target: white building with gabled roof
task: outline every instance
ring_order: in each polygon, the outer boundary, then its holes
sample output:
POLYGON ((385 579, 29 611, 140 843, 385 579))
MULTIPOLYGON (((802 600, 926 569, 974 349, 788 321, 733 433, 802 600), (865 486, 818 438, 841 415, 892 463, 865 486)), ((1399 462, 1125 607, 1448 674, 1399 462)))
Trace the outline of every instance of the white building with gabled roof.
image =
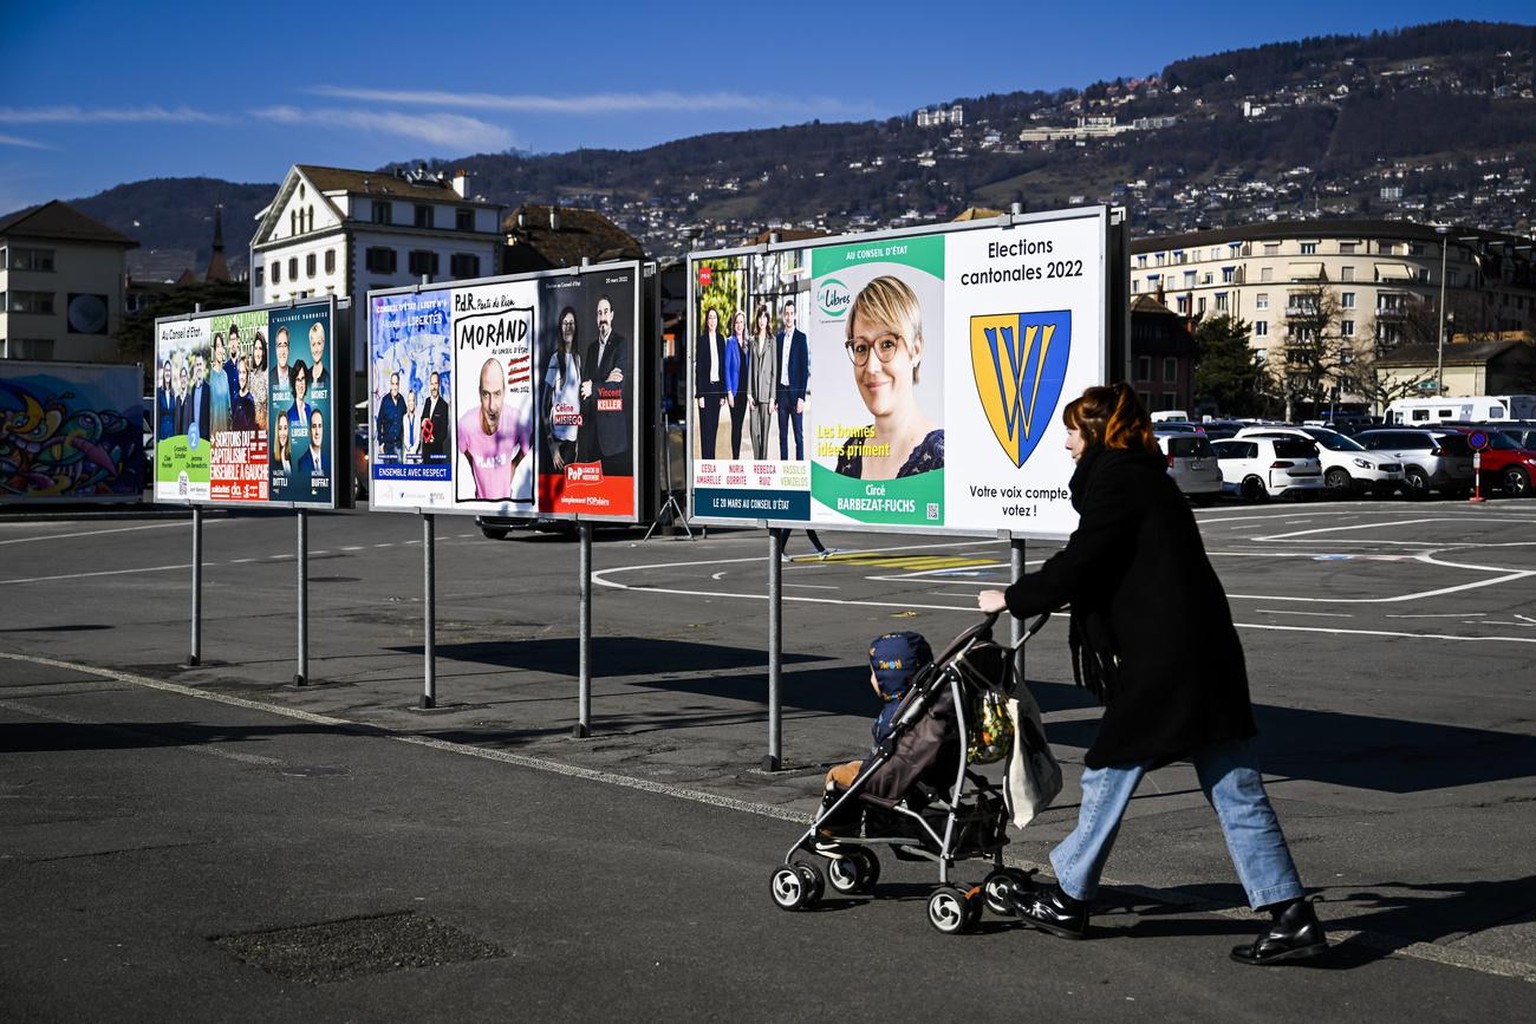
POLYGON ((353 370, 363 373, 366 342, 366 294, 370 290, 413 284, 494 276, 500 272, 502 205, 469 197, 465 171, 450 178, 421 169, 413 172, 363 171, 295 164, 285 177, 272 203, 257 214, 258 227, 250 243, 251 302, 259 305, 334 296, 353 300, 353 370))

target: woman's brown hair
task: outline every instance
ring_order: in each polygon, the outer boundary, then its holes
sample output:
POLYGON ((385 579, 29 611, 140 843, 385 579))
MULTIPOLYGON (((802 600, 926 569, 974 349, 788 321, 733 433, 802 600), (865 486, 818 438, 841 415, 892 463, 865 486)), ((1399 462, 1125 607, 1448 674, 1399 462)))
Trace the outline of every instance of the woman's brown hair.
POLYGON ((1123 382, 1107 386, 1093 386, 1086 389, 1082 396, 1067 404, 1063 410, 1062 421, 1067 428, 1077 430, 1089 446, 1100 444, 1112 449, 1156 451, 1157 446, 1149 416, 1129 385, 1123 382))

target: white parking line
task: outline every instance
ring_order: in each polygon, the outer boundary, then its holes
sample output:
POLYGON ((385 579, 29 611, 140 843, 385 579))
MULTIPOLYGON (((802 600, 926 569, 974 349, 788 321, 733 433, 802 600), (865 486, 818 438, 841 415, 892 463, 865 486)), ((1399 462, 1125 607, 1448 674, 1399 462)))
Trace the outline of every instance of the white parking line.
MULTIPOLYGON (((46 534, 35 536, 0 540, 0 545, 6 545, 100 536, 117 533, 174 528, 190 528, 190 522, 178 520, 173 522, 150 524, 128 527, 120 527, 98 530, 53 534, 46 534)), ((231 520, 215 520, 209 522, 227 522, 231 520)))

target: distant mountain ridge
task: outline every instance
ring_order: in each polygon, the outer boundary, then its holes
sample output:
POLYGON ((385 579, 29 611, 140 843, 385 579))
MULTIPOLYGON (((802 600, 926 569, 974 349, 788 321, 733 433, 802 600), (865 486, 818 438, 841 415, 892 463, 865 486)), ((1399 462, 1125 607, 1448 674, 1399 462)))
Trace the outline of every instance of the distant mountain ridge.
MULTIPOLYGON (((777 225, 843 231, 948 220, 969 206, 1055 208, 1082 201, 1126 205, 1138 236, 1272 219, 1361 216, 1446 221, 1529 235, 1536 155, 1536 26, 1450 21, 1364 36, 1326 36, 1178 60, 1148 79, 1122 79, 1052 92, 1010 92, 950 101, 964 109, 961 125, 919 126, 911 115, 866 122, 809 124, 690 137, 634 152, 588 149, 552 155, 483 154, 429 163, 428 170, 468 169, 474 191, 500 203, 563 203, 602 210, 662 258, 686 251, 685 230, 702 245, 729 245, 777 225)), ((222 203, 230 263, 242 269, 249 229, 278 186, 199 179, 156 179, 123 185, 71 204, 142 242, 132 262, 168 252, 194 254, 198 269, 206 265, 213 206, 222 203)))

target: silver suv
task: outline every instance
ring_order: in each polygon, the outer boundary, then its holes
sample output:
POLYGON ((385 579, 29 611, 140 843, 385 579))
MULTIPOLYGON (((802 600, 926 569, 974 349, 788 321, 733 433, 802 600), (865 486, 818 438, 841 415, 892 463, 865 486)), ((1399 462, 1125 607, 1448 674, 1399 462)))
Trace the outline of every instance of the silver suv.
POLYGON ((1220 468, 1210 442, 1203 434, 1178 431, 1164 431, 1159 423, 1155 436, 1160 448, 1167 459, 1168 472, 1182 492, 1195 504, 1205 504, 1218 500, 1222 492, 1222 478, 1220 468))
POLYGON ((1404 490, 1413 498, 1427 497, 1432 490, 1447 496, 1460 497, 1471 491, 1474 477, 1472 451, 1464 434, 1449 430, 1392 427, 1366 430, 1354 438, 1369 451, 1383 453, 1403 463, 1404 490))

